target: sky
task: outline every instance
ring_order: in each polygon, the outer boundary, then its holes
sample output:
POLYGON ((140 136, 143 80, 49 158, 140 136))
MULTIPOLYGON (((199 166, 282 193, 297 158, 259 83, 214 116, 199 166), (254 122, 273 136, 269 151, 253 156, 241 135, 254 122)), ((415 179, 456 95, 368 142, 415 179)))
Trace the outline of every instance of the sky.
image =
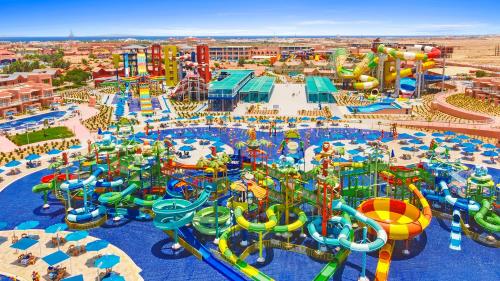
POLYGON ((219 0, 162 0, 122 0, 118 1, 112 0, 0 0, 0 37, 68 36, 71 30, 75 36, 122 36, 126 35, 149 36, 240 36, 263 35, 267 36, 336 35, 467 35, 500 34, 500 0, 476 0, 472 1, 456 0, 413 1, 359 0, 324 0, 320 1, 308 0, 271 0, 233 1, 219 0))

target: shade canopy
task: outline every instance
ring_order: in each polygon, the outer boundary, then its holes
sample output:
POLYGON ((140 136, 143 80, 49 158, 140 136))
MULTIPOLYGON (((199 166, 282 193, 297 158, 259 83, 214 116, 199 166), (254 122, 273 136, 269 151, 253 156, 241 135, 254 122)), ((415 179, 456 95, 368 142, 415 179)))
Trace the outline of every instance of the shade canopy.
POLYGON ((64 223, 58 223, 50 226, 45 229, 45 233, 57 233, 57 232, 66 230, 69 227, 64 223))
POLYGON ((67 254, 60 250, 57 251, 42 258, 49 266, 52 266, 62 262, 70 258, 69 257, 67 254))
POLYGON ((83 231, 79 231, 71 233, 70 233, 65 237, 66 241, 78 241, 87 237, 90 234, 86 231, 82 230, 83 231))
POLYGON ((120 257, 116 255, 105 255, 95 261, 94 264, 97 267, 101 269, 104 269, 111 268, 120 262, 120 257))
POLYGON ((10 168, 15 167, 21 164, 21 162, 16 160, 13 160, 5 164, 5 168, 6 167, 10 168))
POLYGON ((109 245, 109 242, 105 240, 96 240, 87 244, 85 248, 86 248, 87 251, 99 251, 105 248, 109 245))
POLYGON ((38 243, 38 240, 32 239, 33 238, 29 238, 25 237, 27 238, 22 238, 17 242, 11 245, 10 247, 16 249, 21 250, 23 251, 28 249, 34 245, 38 243))
POLYGON ((41 156, 37 154, 30 154, 24 159, 30 161, 31 161, 39 159, 41 156))

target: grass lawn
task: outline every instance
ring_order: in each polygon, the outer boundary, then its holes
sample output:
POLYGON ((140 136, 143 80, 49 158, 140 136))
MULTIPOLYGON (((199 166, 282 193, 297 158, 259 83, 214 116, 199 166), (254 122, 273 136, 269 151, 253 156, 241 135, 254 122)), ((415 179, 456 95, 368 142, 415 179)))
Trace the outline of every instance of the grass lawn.
POLYGON ((24 133, 13 135, 8 136, 9 139, 17 145, 19 146, 23 145, 28 144, 28 138, 30 144, 43 141, 56 139, 69 138, 74 136, 73 132, 66 127, 62 126, 58 127, 53 127, 42 130, 34 131, 28 133, 28 136, 24 133))

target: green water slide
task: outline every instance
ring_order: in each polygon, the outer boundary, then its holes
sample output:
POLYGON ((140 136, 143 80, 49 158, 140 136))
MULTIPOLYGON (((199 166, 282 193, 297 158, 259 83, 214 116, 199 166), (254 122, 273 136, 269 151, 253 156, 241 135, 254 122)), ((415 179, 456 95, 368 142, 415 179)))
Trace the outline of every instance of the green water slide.
POLYGON ((492 204, 491 203, 488 199, 483 199, 481 208, 480 209, 474 216, 474 218, 478 224, 486 230, 493 233, 497 233, 500 232, 500 218, 495 212, 490 210, 492 204))
MULTIPOLYGON (((202 209, 195 214, 192 221, 194 227, 201 233, 207 235, 216 235, 216 229, 215 208, 216 207, 213 206, 202 209)), ((217 211, 218 218, 217 220, 218 226, 220 233, 226 231, 231 225, 231 216, 230 209, 226 207, 218 206, 217 211)))
POLYGON ((327 263, 325 267, 319 272, 313 280, 316 281, 325 281, 330 280, 333 275, 335 274, 338 269, 345 261, 350 253, 350 250, 343 248, 338 252, 333 260, 327 263))

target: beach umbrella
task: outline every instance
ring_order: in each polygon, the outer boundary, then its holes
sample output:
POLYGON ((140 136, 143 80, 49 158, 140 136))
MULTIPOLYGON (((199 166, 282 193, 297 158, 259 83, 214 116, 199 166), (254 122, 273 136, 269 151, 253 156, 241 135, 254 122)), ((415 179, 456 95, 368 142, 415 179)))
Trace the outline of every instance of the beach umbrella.
POLYGON ((192 120, 196 120, 200 118, 198 117, 200 116, 197 115, 193 116, 190 118, 192 120))
POLYGON ((312 118, 309 117, 301 117, 301 121, 308 121, 312 118))
POLYGON ((344 158, 340 157, 336 157, 338 158, 334 158, 333 161, 336 162, 348 162, 348 160, 344 158))
POLYGON ((57 233, 57 232, 66 230, 69 227, 64 223, 58 223, 51 225, 45 229, 45 233, 52 234, 57 233))
POLYGON ((472 143, 468 142, 470 143, 462 143, 461 146, 464 147, 475 147, 476 145, 472 143))
POLYGON ((327 119, 323 116, 319 116, 321 117, 316 118, 316 120, 321 121, 323 121, 327 119))
POLYGON ((278 123, 284 123, 284 120, 280 119, 277 119, 273 122, 278 123))
POLYGON ((416 139, 412 139, 408 141, 409 143, 416 144, 421 144, 422 142, 420 140, 416 139))
POLYGON ((401 150, 408 151, 413 151, 413 148, 407 146, 403 146, 402 148, 401 146, 401 150))
POLYGON ((366 160, 366 158, 362 156, 357 155, 355 156, 351 159, 355 162, 362 162, 366 160))
POLYGON ((83 239, 87 237, 90 234, 86 231, 83 230, 79 231, 67 234, 65 238, 68 242, 72 241, 76 241, 75 242, 83 239))
POLYGON ((188 151, 192 151, 195 149, 191 146, 185 145, 183 147, 182 145, 179 149, 179 151, 187 152, 188 151))
POLYGON ((331 144, 334 146, 345 146, 345 144, 341 142, 338 141, 331 144))
POLYGON ((458 135, 456 138, 463 140, 469 139, 471 137, 464 135, 458 135))
POLYGON ((422 132, 418 132, 414 133, 414 136, 418 137, 422 137, 426 136, 426 134, 422 132))
POLYGON ((6 167, 10 168, 15 167, 21 164, 22 163, 16 160, 13 160, 5 164, 5 168, 6 167))
POLYGON ((73 145, 68 148, 70 149, 79 149, 83 147, 80 145, 73 145))
POLYGON ((462 150, 467 153, 472 153, 476 152, 475 148, 473 147, 466 147, 462 150))
POLYGON ((191 138, 192 139, 185 139, 183 142, 183 143, 188 144, 192 144, 198 142, 196 140, 191 138))
POLYGON ((53 149, 49 151, 46 153, 49 155, 56 155, 61 153, 62 151, 57 149, 53 149))
POLYGON ((429 146, 425 145, 424 145, 417 147, 421 150, 429 150, 429 146))
POLYGON ((94 266, 101 269, 106 269, 111 268, 118 264, 120 261, 120 257, 116 255, 111 255, 113 254, 109 255, 105 255, 98 259, 94 262, 94 266))
POLYGON ((443 137, 444 135, 444 134, 437 132, 433 133, 432 132, 432 136, 437 137, 443 137))
POLYGON ((219 147, 226 145, 225 144, 225 143, 218 141, 217 141, 213 143, 212 146, 219 147))
POLYGON ((236 116, 235 115, 234 120, 241 120, 244 119, 240 116, 236 116))
POLYGON ((246 120, 250 122, 255 122, 257 119, 253 117, 251 117, 246 120))
POLYGON ((53 266, 62 262, 70 258, 67 254, 60 250, 57 251, 42 258, 42 260, 48 264, 49 266, 53 266))
POLYGON ((131 115, 135 116, 139 113, 135 112, 129 112, 128 116, 129 115, 131 115))
POLYGON ((387 137, 383 138, 382 137, 381 142, 385 143, 390 142, 394 139, 387 137))
POLYGON ((463 141, 457 138, 453 138, 448 141, 451 143, 459 143, 463 141))
POLYGON ((30 161, 31 161, 39 159, 41 156, 37 154, 30 154, 24 159, 30 161))
POLYGON ((400 139, 412 139, 413 137, 412 135, 405 133, 401 133, 403 134, 399 134, 398 137, 400 139))
POLYGON ((452 131, 447 131, 443 133, 445 134, 443 135, 450 136, 457 134, 456 133, 452 131))
POLYGON ((146 121, 145 119, 145 123, 152 123, 155 121, 151 119, 147 119, 146 121))
POLYGON ((26 238, 22 238, 17 242, 11 245, 10 247, 17 250, 25 251, 34 245, 38 243, 38 240, 32 239, 33 238, 24 237, 26 238))
POLYGON ((207 120, 213 120, 215 117, 211 115, 209 115, 205 117, 207 120))
POLYGON ((485 156, 491 157, 495 157, 499 155, 499 153, 493 150, 486 150, 488 151, 484 151, 483 154, 485 156))
POLYGON ((97 252, 109 246, 109 242, 105 240, 96 240, 88 243, 87 244, 85 248, 88 251, 97 251, 97 252))
POLYGON ((160 121, 164 122, 169 121, 169 118, 165 116, 164 116, 160 118, 160 121))
POLYGON ((170 110, 163 110, 162 112, 163 114, 167 114, 171 113, 170 110))
POLYGON ((112 274, 112 275, 108 277, 103 279, 102 281, 125 281, 125 278, 123 276, 115 274, 112 274))
POLYGON ((337 116, 334 116, 330 118, 331 120, 336 121, 343 119, 337 116))
POLYGON ((352 149, 347 151, 348 153, 353 155, 361 153, 361 151, 356 149, 352 149))
POLYGON ((476 144, 481 144, 484 142, 478 139, 470 139, 469 142, 476 144))
POLYGON ((368 140, 374 140, 378 139, 378 135, 374 133, 370 133, 372 134, 368 134, 365 138, 368 140))
POLYGON ((440 143, 444 142, 444 140, 440 138, 435 138, 434 141, 438 143, 440 143))
POLYGON ((307 124, 300 124, 301 127, 309 127, 309 125, 307 124))
POLYGON ((29 230, 34 228, 38 226, 40 222, 35 220, 28 220, 30 221, 25 221, 21 223, 14 228, 17 230, 29 230))
POLYGON ((488 143, 484 144, 481 146, 486 149, 495 149, 496 147, 495 145, 488 143))
POLYGON ((291 123, 296 122, 296 118, 292 118, 288 119, 288 122, 293 122, 291 123))
POLYGON ((263 119, 259 121, 262 123, 267 123, 271 122, 267 119, 263 119))

